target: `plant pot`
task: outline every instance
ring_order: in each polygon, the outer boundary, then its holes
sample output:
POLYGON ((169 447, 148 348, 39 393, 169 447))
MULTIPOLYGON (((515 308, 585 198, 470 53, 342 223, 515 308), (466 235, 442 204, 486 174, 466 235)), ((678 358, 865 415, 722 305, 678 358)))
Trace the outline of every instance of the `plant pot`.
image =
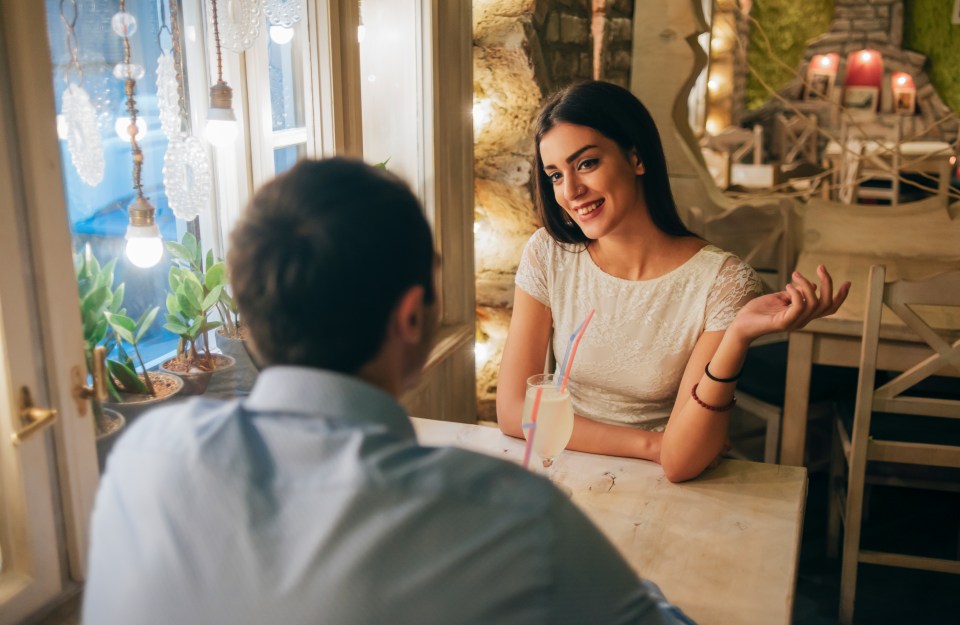
POLYGON ((182 379, 183 383, 183 388, 181 392, 184 395, 199 395, 205 392, 214 374, 220 374, 234 367, 236 362, 233 357, 222 354, 211 353, 210 357, 213 361, 213 368, 209 370, 196 369, 181 371, 175 357, 166 361, 160 365, 160 369, 167 373, 174 375, 182 379))
POLYGON ((253 361, 247 349, 246 339, 229 337, 220 333, 221 328, 216 331, 215 338, 217 347, 223 354, 233 357, 236 365, 231 369, 215 376, 211 381, 206 394, 229 398, 248 395, 259 373, 259 369, 253 361))
POLYGON ((128 426, 132 424, 139 416, 148 410, 177 397, 183 391, 183 382, 178 376, 163 372, 151 371, 148 375, 155 386, 162 386, 168 394, 157 397, 146 395, 122 394, 123 399, 119 402, 104 402, 104 408, 114 410, 120 413, 124 416, 128 426))
POLYGON ((98 420, 98 425, 103 426, 101 431, 100 426, 96 434, 96 448, 100 473, 102 474, 106 464, 106 460, 114 444, 119 437, 125 427, 126 421, 123 415, 118 411, 107 408, 100 408, 102 415, 98 420))

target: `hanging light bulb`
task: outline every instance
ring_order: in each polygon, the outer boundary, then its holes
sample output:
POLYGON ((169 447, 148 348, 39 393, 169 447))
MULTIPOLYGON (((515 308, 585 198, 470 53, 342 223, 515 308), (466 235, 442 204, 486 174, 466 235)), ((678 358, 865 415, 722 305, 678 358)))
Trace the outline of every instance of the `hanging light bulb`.
POLYGON ((232 106, 232 90, 223 79, 221 46, 217 6, 217 0, 212 0, 212 15, 217 58, 218 80, 210 89, 210 106, 208 110, 204 136, 211 143, 219 147, 229 147, 235 139, 238 133, 237 121, 232 106))
POLYGON ((137 267, 148 268, 157 264, 163 255, 163 245, 159 229, 155 221, 155 208, 143 197, 138 197, 128 206, 129 224, 125 235, 126 243, 125 252, 128 259, 137 267))
POLYGON ((269 31, 269 35, 272 41, 278 45, 284 45, 292 41, 294 34, 294 29, 290 27, 286 27, 278 25, 271 25, 269 31))
MULTIPOLYGON (((137 78, 135 72, 122 74, 124 81, 124 88, 129 116, 124 119, 123 126, 127 133, 125 138, 130 141, 133 166, 133 180, 137 198, 128 206, 129 222, 125 237, 126 241, 125 253, 128 259, 137 267, 146 268, 156 265, 163 254, 163 245, 160 233, 155 220, 155 208, 144 195, 141 176, 144 157, 138 141, 140 132, 142 118, 138 118, 135 96, 137 78)), ((131 67, 131 49, 129 37, 136 28, 133 16, 125 12, 125 0, 119 0, 119 11, 112 20, 114 31, 123 38, 124 60, 118 67, 131 67)), ((145 133, 146 127, 144 123, 143 128, 145 133)))

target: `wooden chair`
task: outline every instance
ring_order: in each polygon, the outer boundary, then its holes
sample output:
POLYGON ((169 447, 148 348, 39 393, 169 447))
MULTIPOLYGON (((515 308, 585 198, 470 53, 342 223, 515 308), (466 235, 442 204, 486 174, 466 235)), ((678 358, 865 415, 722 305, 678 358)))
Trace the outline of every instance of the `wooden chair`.
POLYGON ((775 117, 776 140, 779 150, 779 158, 781 165, 791 164, 800 159, 814 164, 819 162, 819 138, 817 117, 813 114, 805 115, 787 115, 780 113, 775 117))
MULTIPOLYGON (((951 367, 953 376, 960 372, 960 339, 950 342, 918 315, 927 307, 960 307, 960 271, 950 271, 922 281, 903 280, 885 283, 886 271, 884 265, 875 265, 870 270, 862 339, 857 393, 852 429, 849 433, 841 418, 837 419, 831 470, 828 544, 835 554, 841 518, 844 526, 840 599, 840 622, 845 625, 852 623, 858 563, 866 563, 960 574, 960 561, 862 549, 860 545, 868 462, 890 463, 902 469, 907 465, 960 469, 960 445, 945 444, 944 439, 928 442, 912 442, 902 439, 880 438, 877 426, 883 419, 917 419, 922 416, 960 420, 960 399, 925 395, 921 383, 951 367), (876 388, 877 358, 882 314, 895 315, 930 347, 930 356, 876 388), (843 470, 845 465, 847 474, 844 489, 843 470)), ((938 482, 926 480, 920 485, 905 479, 896 479, 892 484, 937 487, 938 482)), ((954 481, 941 484, 943 490, 957 490, 958 484, 954 481)), ((943 424, 956 425, 960 431, 960 422, 943 424)))

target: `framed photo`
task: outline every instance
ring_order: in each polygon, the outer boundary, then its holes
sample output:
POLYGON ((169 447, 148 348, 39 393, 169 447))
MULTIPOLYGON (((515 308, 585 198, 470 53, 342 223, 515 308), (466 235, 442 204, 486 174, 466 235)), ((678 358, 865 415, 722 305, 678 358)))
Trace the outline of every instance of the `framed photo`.
POLYGON ((845 88, 843 98, 843 106, 856 118, 865 118, 873 117, 876 113, 879 96, 879 88, 870 86, 850 86, 845 88))
POLYGON ((807 100, 829 100, 832 94, 835 79, 835 75, 831 73, 813 72, 808 77, 806 92, 803 99, 807 100))
POLYGON ((915 100, 916 92, 912 90, 900 90, 893 93, 894 112, 903 115, 913 115, 915 112, 915 100))

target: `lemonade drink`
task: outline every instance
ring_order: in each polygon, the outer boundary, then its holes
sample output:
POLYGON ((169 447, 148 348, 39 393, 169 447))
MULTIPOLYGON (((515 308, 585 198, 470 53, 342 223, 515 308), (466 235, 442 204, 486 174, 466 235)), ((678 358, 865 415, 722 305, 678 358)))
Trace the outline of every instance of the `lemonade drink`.
MULTIPOLYGON (((541 396, 537 414, 536 434, 534 435, 533 450, 541 459, 545 467, 551 466, 553 460, 566 446, 572 434, 574 419, 569 390, 562 391, 555 385, 553 374, 538 374, 528 380, 521 422, 525 426, 530 423, 537 392, 541 388, 541 396)), ((523 428, 524 437, 529 438, 530 428, 523 428)))

